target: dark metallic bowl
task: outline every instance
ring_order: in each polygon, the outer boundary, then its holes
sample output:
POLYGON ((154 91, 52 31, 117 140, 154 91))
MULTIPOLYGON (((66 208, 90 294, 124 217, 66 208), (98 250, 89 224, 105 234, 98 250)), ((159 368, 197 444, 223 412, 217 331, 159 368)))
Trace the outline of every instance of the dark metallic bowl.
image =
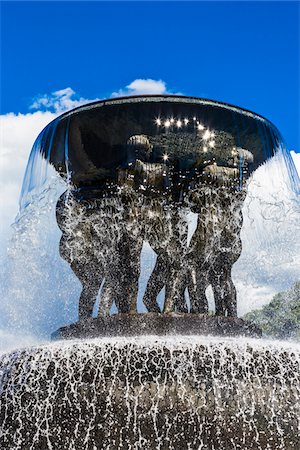
POLYGON ((67 176, 75 188, 114 191, 121 186, 129 186, 146 195, 171 195, 177 202, 183 192, 197 183, 217 183, 240 189, 244 182, 255 169, 274 154, 283 141, 276 127, 266 119, 252 112, 230 105, 210 100, 179 96, 137 96, 100 101, 82 106, 62 115, 47 126, 37 139, 35 147, 56 169, 63 177, 67 176))

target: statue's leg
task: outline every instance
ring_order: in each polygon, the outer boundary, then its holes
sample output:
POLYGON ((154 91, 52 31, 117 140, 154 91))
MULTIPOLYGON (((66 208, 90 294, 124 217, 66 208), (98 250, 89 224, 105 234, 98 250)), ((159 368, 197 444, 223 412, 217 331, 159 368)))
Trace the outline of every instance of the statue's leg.
POLYGON ((133 273, 133 271, 127 271, 122 274, 120 280, 119 287, 120 288, 116 289, 116 283, 114 290, 115 303, 119 313, 133 314, 137 313, 137 307, 138 287, 139 273, 133 273))
POLYGON ((92 317, 93 310, 96 300, 103 278, 99 273, 95 273, 95 268, 92 266, 88 266, 83 268, 78 268, 78 264, 75 264, 75 269, 73 263, 71 266, 74 272, 82 283, 82 290, 79 301, 79 320, 83 320, 92 317))
POLYGON ((223 288, 224 296, 224 305, 226 310, 227 316, 232 317, 237 317, 237 294, 235 286, 232 280, 231 273, 231 267, 228 267, 227 272, 226 270, 226 275, 224 278, 224 290, 223 288))
POLYGON ((129 273, 126 281, 127 283, 129 311, 132 315, 133 314, 137 313, 137 303, 139 284, 140 270, 141 254, 143 243, 143 239, 139 238, 132 239, 131 237, 130 242, 130 250, 131 250, 129 255, 130 263, 128 266, 129 270, 129 273))
POLYGON ((59 247, 59 253, 62 259, 63 259, 69 263, 71 266, 72 261, 71 256, 71 252, 70 245, 67 238, 65 234, 63 234, 60 240, 59 247))
POLYGON ((225 291, 224 299, 225 309, 226 307, 227 316, 233 317, 237 317, 237 291, 232 279, 232 268, 233 264, 237 261, 241 254, 242 250, 242 243, 239 235, 240 233, 240 228, 239 228, 236 235, 231 248, 231 252, 227 254, 227 256, 224 265, 225 276, 224 277, 224 293, 225 291))
POLYGON ((215 306, 215 315, 218 316, 225 316, 226 308, 225 310, 224 299, 224 286, 225 288, 224 282, 225 278, 224 273, 222 268, 219 270, 215 267, 211 269, 210 274, 210 281, 212 288, 214 296, 215 306))
POLYGON ((143 238, 141 236, 137 237, 129 235, 127 229, 123 234, 118 246, 118 259, 119 257, 118 268, 116 271, 116 275, 120 282, 120 287, 121 291, 117 297, 117 305, 119 312, 133 314, 137 312, 137 307, 138 285, 140 273, 140 259, 143 242, 143 238))
POLYGON ((151 224, 150 231, 146 237, 152 247, 157 254, 157 260, 153 271, 148 281, 146 290, 143 301, 149 311, 161 312, 157 302, 157 297, 162 288, 165 286, 165 298, 163 312, 168 313, 175 311, 187 312, 187 307, 184 294, 186 286, 186 278, 184 273, 183 256, 186 249, 186 244, 188 227, 186 223, 181 221, 181 217, 176 213, 169 219, 167 211, 160 210, 157 219, 151 224))
POLYGON ((166 314, 173 312, 174 312, 175 295, 177 291, 178 285, 178 281, 176 278, 176 273, 174 270, 170 269, 168 273, 166 286, 165 291, 165 298, 163 312, 166 314))
POLYGON ((190 299, 191 307, 191 313, 204 314, 208 314, 208 303, 206 295, 206 289, 209 284, 207 279, 207 275, 206 270, 200 269, 196 270, 193 266, 189 271, 188 278, 188 287, 190 299))
POLYGON ((186 251, 186 242, 183 243, 178 237, 175 232, 175 228, 173 228, 173 233, 171 236, 169 245, 167 248, 165 263, 167 267, 167 276, 165 297, 164 310, 165 313, 174 312, 188 313, 188 309, 185 294, 188 280, 187 275, 187 270, 184 258, 186 251))
POLYGON ((216 260, 214 268, 212 268, 211 273, 211 282, 213 290, 215 302, 216 310, 216 315, 225 315, 233 317, 237 317, 237 296, 236 289, 232 280, 231 274, 232 264, 229 258, 227 253, 225 254, 220 254, 216 260))
POLYGON ((216 281, 212 284, 214 294, 216 309, 216 315, 228 316, 233 317, 237 317, 237 298, 236 289, 231 278, 223 274, 215 278, 216 281))
POLYGON ((103 271, 101 264, 90 256, 88 252, 81 257, 75 252, 72 253, 73 245, 72 247, 73 240, 68 241, 64 235, 61 237, 59 249, 61 257, 69 263, 72 270, 83 286, 79 300, 79 320, 83 320, 92 317, 93 308, 103 279, 102 275, 103 271))
MULTIPOLYGON (((121 280, 121 267, 120 260, 119 249, 116 245, 116 240, 112 242, 105 239, 105 247, 103 241, 102 248, 106 250, 102 252, 104 271, 105 278, 103 287, 101 293, 99 312, 99 315, 106 317, 110 315, 111 308, 114 300, 119 313, 120 311, 119 303, 124 290, 121 280)), ((112 232, 113 238, 115 237, 112 232)))
POLYGON ((188 312, 185 296, 186 282, 187 281, 183 270, 177 262, 173 261, 169 256, 168 261, 169 267, 167 273, 167 278, 165 294, 164 310, 163 311, 164 313, 177 312, 188 312))
POLYGON ((174 310, 175 312, 184 313, 188 313, 188 308, 185 296, 186 284, 185 279, 183 282, 179 283, 178 290, 177 288, 177 293, 175 293, 174 304, 174 310))
POLYGON ((185 258, 187 251, 188 226, 187 222, 182 220, 180 216, 175 216, 175 222, 173 230, 172 244, 173 248, 173 265, 175 269, 176 273, 176 280, 177 278, 176 289, 174 299, 174 311, 182 313, 188 313, 188 307, 185 295, 185 293, 188 283, 188 272, 185 258))
POLYGON ((104 284, 102 289, 99 310, 99 316, 106 317, 110 316, 110 311, 113 304, 114 299, 116 299, 118 294, 117 293, 117 285, 113 281, 109 275, 108 274, 105 278, 104 284))
POLYGON ((188 269, 187 278, 187 282, 189 295, 191 308, 190 307, 190 312, 192 313, 196 313, 197 311, 197 306, 198 298, 197 296, 198 292, 197 288, 196 271, 194 267, 189 267, 188 269))
POLYGON ((128 293, 128 297, 129 311, 130 314, 136 314, 137 312, 137 305, 138 291, 138 287, 139 273, 136 277, 136 274, 133 278, 131 286, 127 289, 128 293))
POLYGON ((94 306, 99 290, 100 283, 95 284, 97 285, 89 284, 84 285, 80 296, 79 303, 79 321, 84 320, 92 316, 94 306))
POLYGON ((218 316, 225 316, 225 308, 223 300, 223 294, 221 286, 220 287, 219 277, 217 277, 212 283, 212 287, 214 296, 215 306, 215 315, 218 316))
POLYGON ((188 309, 186 301, 185 294, 186 285, 185 280, 182 280, 179 273, 173 270, 171 270, 168 275, 166 286, 165 295, 165 299, 163 312, 165 313, 176 312, 187 313, 188 309))
POLYGON ((160 313, 161 311, 159 306, 157 302, 157 297, 161 290, 162 290, 166 283, 167 274, 167 270, 166 263, 164 259, 163 254, 158 254, 155 266, 148 280, 145 292, 143 299, 143 302, 149 312, 153 312, 160 313))

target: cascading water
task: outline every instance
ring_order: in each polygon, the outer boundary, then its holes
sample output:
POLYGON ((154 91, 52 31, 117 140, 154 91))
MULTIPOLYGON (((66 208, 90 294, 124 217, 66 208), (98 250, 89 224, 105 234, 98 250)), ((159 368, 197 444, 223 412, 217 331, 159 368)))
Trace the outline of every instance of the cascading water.
POLYGON ((1 419, 4 432, 1 439, 2 448, 34 450, 55 449, 59 450, 90 449, 190 449, 247 449, 290 450, 299 448, 300 388, 300 362, 299 347, 288 343, 238 339, 198 337, 160 338, 151 337, 118 339, 114 338, 54 344, 15 352, 2 358, 1 371, 1 397, 6 406, 1 409, 1 419))
MULTIPOLYGON (((212 101, 174 97, 143 97, 130 99, 118 99, 82 107, 55 120, 41 133, 33 147, 24 180, 18 217, 3 279, 1 332, 19 335, 21 347, 26 332, 30 341, 43 340, 60 327, 77 321, 78 311, 87 337, 96 323, 104 325, 114 318, 118 336, 126 333, 127 313, 134 308, 150 320, 139 319, 135 337, 112 337, 41 345, 5 354, 1 357, 0 394, 1 448, 8 449, 202 449, 298 449, 300 413, 299 344, 241 338, 214 337, 194 335, 195 323, 215 323, 219 332, 227 333, 228 324, 239 324, 236 314, 236 291, 238 313, 252 309, 260 294, 270 299, 272 294, 289 286, 299 275, 300 234, 299 177, 277 130, 270 122, 252 113, 212 101), (181 336, 143 336, 143 326, 153 335, 164 334, 157 326, 169 322, 168 334, 181 330, 181 336)), ((247 334, 245 325, 234 330, 247 334)))

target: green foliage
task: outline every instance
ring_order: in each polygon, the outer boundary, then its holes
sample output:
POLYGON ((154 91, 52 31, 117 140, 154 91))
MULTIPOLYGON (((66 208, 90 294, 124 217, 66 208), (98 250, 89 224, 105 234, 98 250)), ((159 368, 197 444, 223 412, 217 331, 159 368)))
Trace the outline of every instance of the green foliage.
POLYGON ((260 310, 255 310, 245 315, 244 319, 253 322, 258 325, 266 336, 277 338, 291 338, 300 340, 300 282, 297 282, 292 288, 287 291, 276 294, 273 298, 271 302, 260 310))

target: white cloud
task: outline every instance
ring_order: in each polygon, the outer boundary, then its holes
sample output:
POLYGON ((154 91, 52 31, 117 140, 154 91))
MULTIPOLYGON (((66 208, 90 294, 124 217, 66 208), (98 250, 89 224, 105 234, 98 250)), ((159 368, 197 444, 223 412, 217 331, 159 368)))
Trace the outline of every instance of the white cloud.
MULTIPOLYGON (((89 99, 80 96, 70 87, 55 91, 50 94, 44 94, 36 96, 30 106, 30 110, 49 111, 59 114, 84 104, 99 100, 99 98, 89 99)), ((129 96, 138 95, 146 95, 155 94, 159 95, 164 94, 171 94, 172 92, 167 89, 167 85, 163 80, 143 79, 136 79, 130 83, 130 84, 116 92, 111 93, 111 97, 129 96)))
POLYGON ((35 97, 33 103, 31 104, 30 109, 39 110, 45 111, 45 110, 53 112, 59 114, 72 109, 81 105, 94 101, 98 100, 97 98, 92 100, 81 97, 78 96, 72 88, 68 87, 67 88, 53 92, 50 94, 45 94, 35 97))
POLYGON ((3 246, 5 237, 9 231, 9 225, 13 222, 18 210, 18 201, 24 174, 31 148, 37 136, 46 125, 56 117, 55 113, 37 111, 39 112, 24 114, 17 114, 11 113, 0 116, 1 136, 0 140, 1 144, 0 163, 0 204, 1 218, 0 216, 1 243, 3 246))
POLYGON ((300 153, 296 153, 296 152, 292 150, 291 153, 291 155, 293 159, 295 165, 298 172, 300 178, 300 153))
POLYGON ((124 88, 123 88, 116 92, 112 92, 112 97, 126 96, 143 95, 149 95, 153 94, 155 95, 172 94, 172 92, 168 90, 165 82, 161 80, 145 79, 136 79, 124 88))

